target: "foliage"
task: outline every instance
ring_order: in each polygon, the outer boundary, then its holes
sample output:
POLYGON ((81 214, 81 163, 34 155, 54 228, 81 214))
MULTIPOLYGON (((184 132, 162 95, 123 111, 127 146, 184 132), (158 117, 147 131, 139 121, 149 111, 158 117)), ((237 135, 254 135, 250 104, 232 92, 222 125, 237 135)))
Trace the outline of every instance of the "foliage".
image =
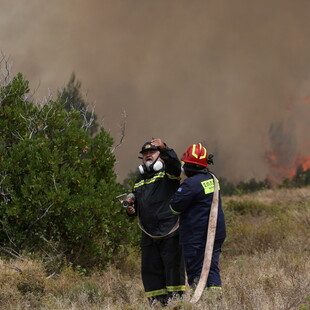
POLYGON ((235 196, 228 198, 223 197, 223 207, 225 214, 227 229, 227 239, 225 243, 226 250, 230 255, 253 254, 260 252, 264 252, 271 248, 277 249, 287 242, 287 238, 300 238, 307 235, 307 230, 310 222, 309 205, 305 192, 301 201, 296 192, 295 195, 291 193, 287 194, 285 189, 269 190, 268 195, 266 191, 262 192, 261 198, 252 199, 250 195, 241 197, 235 196), (278 197, 276 202, 272 200, 268 196, 278 197), (279 193, 282 198, 275 195, 279 193))
POLYGON ((298 166, 300 167, 297 167, 295 176, 292 178, 291 179, 289 178, 284 179, 280 187, 287 188, 299 187, 303 187, 309 185, 310 185, 310 169, 304 170, 302 166, 298 166))
MULTIPOLYGON (((310 217, 310 187, 299 189, 275 189, 244 196, 223 197, 225 216, 227 214, 228 236, 222 248, 220 263, 223 291, 223 295, 219 298, 210 291, 206 290, 197 304, 190 303, 190 293, 189 286, 183 300, 172 300, 166 308, 167 310, 178 309, 190 310, 211 309, 219 310, 242 309, 295 309, 304 310, 309 309, 310 272, 309 245, 308 241, 310 217)), ((144 294, 140 271, 140 254, 134 249, 130 255, 123 256, 121 264, 114 264, 103 270, 94 270, 86 276, 80 269, 70 265, 63 269, 57 276, 46 278, 42 266, 41 260, 20 260, 0 261, 0 309, 87 309, 91 310, 100 309, 131 310, 162 309, 160 305, 149 306, 144 294)))
POLYGON ((234 184, 226 179, 224 178, 219 178, 220 183, 220 187, 222 196, 242 195, 255 192, 256 191, 258 191, 271 188, 271 186, 268 180, 266 179, 263 181, 257 181, 253 178, 248 181, 249 182, 241 181, 236 184, 234 184))
POLYGON ((138 168, 134 171, 130 171, 127 176, 123 181, 123 185, 125 189, 129 192, 131 191, 134 185, 136 179, 139 174, 138 168))
MULTIPOLYGON (((273 187, 269 180, 267 179, 262 181, 258 181, 253 178, 246 182, 245 181, 241 181, 236 184, 229 181, 225 178, 219 178, 221 191, 222 196, 231 196, 235 195, 240 196, 262 190, 269 189, 273 187)), ((282 183, 274 187, 283 188, 293 188, 302 187, 310 185, 310 169, 304 170, 302 166, 298 166, 296 170, 294 177, 288 178, 283 179, 282 183)))
POLYGON ((82 85, 80 81, 76 80, 76 76, 73 72, 69 81, 63 90, 58 92, 58 96, 59 100, 63 103, 64 108, 68 111, 74 109, 80 112, 80 117, 84 122, 87 127, 88 125, 90 130, 92 135, 93 135, 97 132, 99 125, 97 122, 97 116, 95 113, 88 110, 88 104, 85 100, 82 94, 81 89, 81 85, 82 85))
MULTIPOLYGON (((82 266, 105 265, 112 261, 119 245, 134 239, 135 231, 132 221, 128 221, 119 203, 115 197, 124 191, 123 187, 117 183, 114 170, 115 158, 111 150, 114 139, 102 128, 94 138, 90 129, 85 127, 78 110, 66 110, 61 100, 49 102, 41 106, 34 104, 26 99, 26 95, 29 91, 28 83, 20 73, 0 90, 0 242, 3 249, 10 253, 25 251, 29 253, 42 252, 49 258, 57 258, 57 262, 69 261, 82 266)), ((54 259, 49 259, 49 265, 54 264, 54 259)))
POLYGON ((280 212, 281 208, 277 205, 268 205, 258 200, 242 200, 238 201, 231 199, 225 203, 225 211, 230 212, 232 212, 236 215, 240 215, 261 216, 272 215, 277 214, 280 212))

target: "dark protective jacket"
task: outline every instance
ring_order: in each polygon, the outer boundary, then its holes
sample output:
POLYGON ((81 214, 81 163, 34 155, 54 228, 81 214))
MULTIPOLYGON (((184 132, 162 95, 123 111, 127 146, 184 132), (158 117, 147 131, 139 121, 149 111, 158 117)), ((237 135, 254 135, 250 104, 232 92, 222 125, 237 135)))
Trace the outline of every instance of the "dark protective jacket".
POLYGON ((176 154, 173 149, 167 147, 163 149, 160 149, 160 156, 164 163, 164 167, 159 171, 148 172, 138 176, 135 183, 133 192, 135 196, 135 207, 141 223, 146 232, 154 236, 164 236, 171 231, 178 219, 178 217, 172 213, 169 207, 169 202, 171 197, 179 187, 180 181, 181 164, 176 154))
MULTIPOLYGON (((186 244, 190 243, 195 244, 205 244, 206 240, 210 213, 214 190, 214 183, 212 175, 207 171, 204 173, 198 173, 186 179, 181 185, 170 201, 172 212, 180 216, 180 244, 186 244)), ((222 208, 220 194, 219 192, 219 203, 218 216, 215 240, 224 239, 226 236, 226 231, 224 215, 222 208)))

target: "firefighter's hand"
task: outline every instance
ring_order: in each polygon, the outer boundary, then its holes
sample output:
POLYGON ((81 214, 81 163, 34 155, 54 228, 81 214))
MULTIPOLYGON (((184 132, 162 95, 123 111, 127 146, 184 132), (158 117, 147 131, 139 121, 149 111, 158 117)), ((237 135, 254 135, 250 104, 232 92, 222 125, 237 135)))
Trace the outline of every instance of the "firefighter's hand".
POLYGON ((128 206, 126 209, 127 213, 131 215, 135 213, 135 209, 134 206, 128 206))
POLYGON ((151 141, 152 144, 161 149, 165 148, 166 146, 164 142, 159 138, 152 138, 151 141))

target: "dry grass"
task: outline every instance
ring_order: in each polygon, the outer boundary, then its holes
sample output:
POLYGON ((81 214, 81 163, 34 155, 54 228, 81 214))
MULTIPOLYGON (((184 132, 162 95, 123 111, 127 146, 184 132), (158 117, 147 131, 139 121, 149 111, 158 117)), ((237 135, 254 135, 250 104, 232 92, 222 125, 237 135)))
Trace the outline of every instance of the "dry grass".
POLYGON ((300 203, 309 202, 310 200, 310 186, 300 188, 285 188, 273 189, 258 191, 253 193, 240 196, 235 196, 225 197, 225 200, 229 200, 232 199, 237 201, 250 200, 257 200, 267 204, 278 203, 276 204, 287 203, 292 203, 296 204, 300 203))
MULTIPOLYGON (((221 261, 223 288, 224 293, 222 298, 206 293, 202 300, 194 305, 190 303, 188 294, 181 300, 172 301, 166 309, 172 309, 177 306, 184 310, 217 309, 243 309, 250 310, 296 309, 303 310, 310 309, 310 251, 309 244, 310 222, 310 187, 301 189, 292 189, 270 190, 246 196, 225 198, 224 205, 227 209, 229 237, 224 245, 221 261)), ((58 275, 48 278, 45 273, 43 263, 39 260, 23 260, 0 261, 0 309, 6 310, 31 309, 54 310, 101 310, 105 309, 122 310, 135 310, 150 309, 144 295, 139 272, 139 253, 135 252, 130 256, 104 271, 95 271, 89 276, 85 276, 69 266, 58 275)), ((152 309, 162 309, 159 305, 152 309)))

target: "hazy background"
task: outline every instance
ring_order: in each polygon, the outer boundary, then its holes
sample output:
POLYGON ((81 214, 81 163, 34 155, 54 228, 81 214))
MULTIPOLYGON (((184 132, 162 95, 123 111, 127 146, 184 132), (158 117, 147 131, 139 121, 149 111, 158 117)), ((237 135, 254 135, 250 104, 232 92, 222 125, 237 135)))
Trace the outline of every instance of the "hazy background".
POLYGON ((138 153, 142 144, 152 137, 159 137, 176 150, 180 157, 191 143, 205 142, 209 152, 215 154, 215 166, 211 169, 219 175, 233 181, 247 180, 254 177, 259 180, 271 175, 275 175, 282 164, 286 174, 296 163, 296 157, 306 160, 310 155, 309 129, 310 103, 310 0, 265 0, 259 1, 243 0, 218 0, 214 1, 178 0, 0 0, 0 50, 12 61, 14 74, 21 71, 30 82, 31 90, 39 88, 35 94, 38 101, 51 91, 56 96, 58 88, 64 87, 73 71, 82 83, 82 90, 88 93, 88 102, 95 104, 95 111, 105 128, 119 143, 121 116, 124 110, 128 113, 125 141, 116 151, 117 162, 116 169, 120 181, 139 165, 138 153))

